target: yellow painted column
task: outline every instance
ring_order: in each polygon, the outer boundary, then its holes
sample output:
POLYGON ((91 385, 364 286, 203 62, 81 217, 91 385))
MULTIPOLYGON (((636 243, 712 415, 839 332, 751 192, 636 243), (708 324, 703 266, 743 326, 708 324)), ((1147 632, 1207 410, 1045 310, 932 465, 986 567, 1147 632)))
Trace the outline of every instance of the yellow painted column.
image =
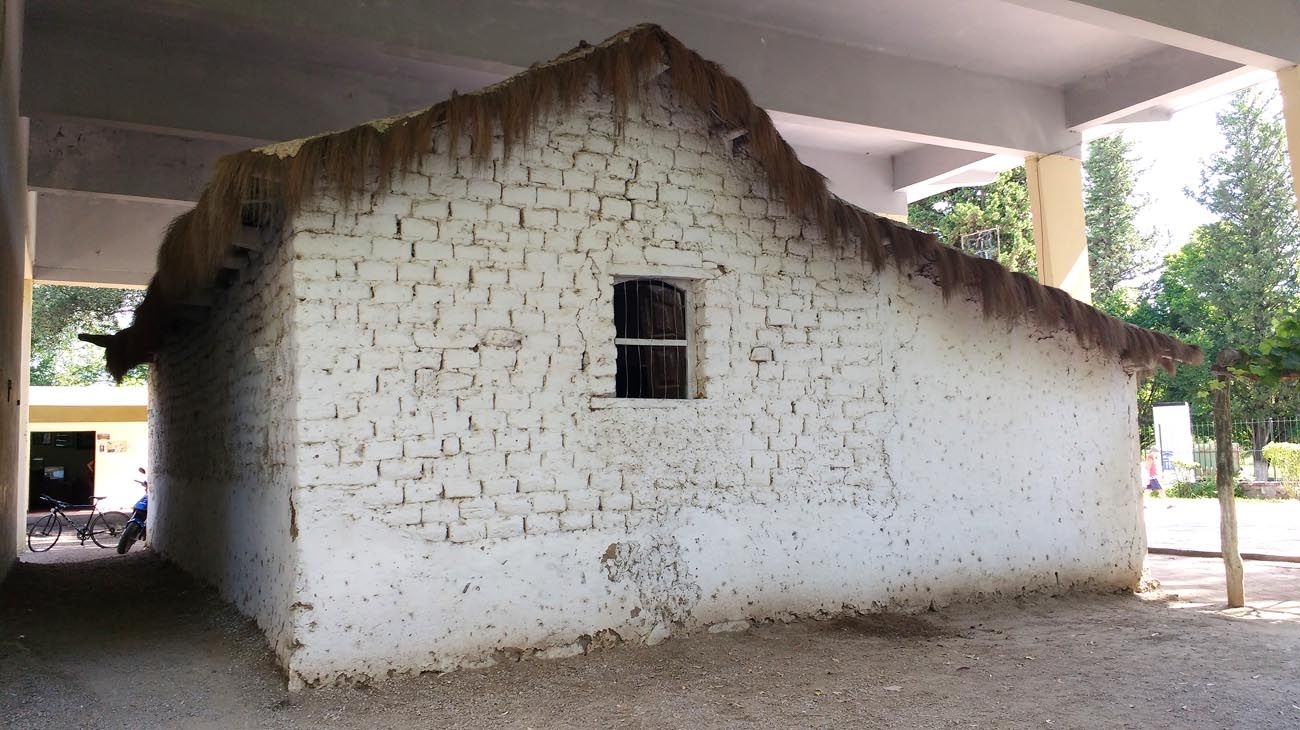
POLYGON ((1295 193, 1297 198, 1297 205, 1300 206, 1300 66, 1293 66, 1277 72, 1280 93, 1282 98, 1285 126, 1288 143, 1288 149, 1295 193))
POLYGON ((1040 282, 1063 289, 1079 300, 1091 303, 1091 294, 1083 204, 1082 169, 1080 160, 1060 155, 1029 156, 1025 162, 1036 246, 1040 282))

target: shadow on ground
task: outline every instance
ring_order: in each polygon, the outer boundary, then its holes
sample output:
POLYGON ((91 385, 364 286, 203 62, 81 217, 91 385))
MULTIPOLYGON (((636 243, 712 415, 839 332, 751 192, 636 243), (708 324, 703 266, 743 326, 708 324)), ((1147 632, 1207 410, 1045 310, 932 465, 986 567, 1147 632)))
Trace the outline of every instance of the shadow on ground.
POLYGON ((1300 622, 1300 564, 1244 561, 1247 607, 1229 610, 1226 605, 1226 589, 1223 561, 1218 558, 1186 558, 1154 555, 1147 558, 1148 570, 1161 581, 1161 590, 1168 596, 1175 607, 1195 609, 1228 617, 1283 622, 1300 622))
MULTIPOLYGON (((258 631, 214 595, 145 551, 90 561, 18 565, 0 591, 0 723, 14 728, 115 727, 213 728, 562 727, 1159 728, 1300 728, 1300 620, 1230 621, 1189 590, 1178 600, 1115 595, 1066 595, 959 606, 920 616, 859 617, 760 626, 741 633, 677 638, 654 648, 618 647, 568 659, 505 664, 487 669, 389 680, 369 686, 287 693, 258 631)), ((1166 584, 1201 580, 1171 557, 1152 566, 1166 584)))

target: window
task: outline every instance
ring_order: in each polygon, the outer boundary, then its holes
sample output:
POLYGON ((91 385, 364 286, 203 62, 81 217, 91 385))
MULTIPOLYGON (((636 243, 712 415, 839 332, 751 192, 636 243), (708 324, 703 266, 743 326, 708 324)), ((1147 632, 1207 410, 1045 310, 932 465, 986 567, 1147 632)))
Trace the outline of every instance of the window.
POLYGON ((692 352, 690 337, 689 296, 686 288, 668 280, 636 278, 616 283, 614 289, 615 344, 617 349, 616 398, 690 399, 693 395, 691 386, 692 352))

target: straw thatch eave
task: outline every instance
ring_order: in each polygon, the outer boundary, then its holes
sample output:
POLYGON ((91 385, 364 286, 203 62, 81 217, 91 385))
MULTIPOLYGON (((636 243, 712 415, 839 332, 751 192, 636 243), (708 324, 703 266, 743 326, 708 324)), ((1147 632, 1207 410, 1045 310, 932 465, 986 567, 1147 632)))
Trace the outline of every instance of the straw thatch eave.
POLYGON ((491 158, 495 136, 500 135, 505 155, 524 142, 542 119, 572 107, 594 85, 611 103, 616 124, 622 121, 651 78, 665 71, 678 102, 705 113, 720 133, 736 137, 744 152, 761 167, 773 193, 792 212, 816 224, 831 243, 853 245, 876 271, 890 262, 901 271, 922 273, 936 282, 946 300, 957 294, 978 300, 986 317, 1023 318, 1046 330, 1069 329, 1084 348, 1104 350, 1137 371, 1202 361, 1201 350, 1168 336, 1129 325, 1028 276, 941 244, 936 238, 847 204, 831 194, 821 174, 801 163, 764 110, 756 105, 740 82, 657 26, 643 25, 626 30, 597 45, 584 45, 478 92, 455 96, 423 111, 361 125, 351 129, 242 152, 222 158, 195 208, 173 221, 159 249, 156 274, 131 326, 104 341, 109 371, 119 379, 131 366, 149 361, 166 336, 185 327, 177 306, 191 293, 212 288, 243 225, 271 226, 296 212, 323 182, 345 198, 361 193, 377 169, 381 181, 410 170, 431 150, 434 129, 445 126, 454 156, 467 136, 470 154, 481 161, 491 158))

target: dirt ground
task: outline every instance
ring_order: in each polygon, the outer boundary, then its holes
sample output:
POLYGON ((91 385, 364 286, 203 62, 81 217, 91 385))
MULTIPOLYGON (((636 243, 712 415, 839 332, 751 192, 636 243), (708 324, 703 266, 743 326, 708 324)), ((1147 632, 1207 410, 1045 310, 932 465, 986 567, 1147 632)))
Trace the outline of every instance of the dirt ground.
POLYGON ((389 680, 372 686, 287 693, 256 628, 206 590, 143 550, 121 557, 88 547, 99 560, 18 565, 0 592, 0 725, 16 728, 199 728, 542 727, 1171 728, 1300 728, 1300 569, 1300 565, 1249 564, 1253 595, 1266 598, 1260 608, 1225 614, 1217 609, 1216 561, 1153 557, 1151 571, 1185 595, 1070 595, 959 606, 915 617, 882 616, 759 626, 741 634, 699 635, 648 648, 620 647, 562 660, 522 662, 480 670, 389 680))

